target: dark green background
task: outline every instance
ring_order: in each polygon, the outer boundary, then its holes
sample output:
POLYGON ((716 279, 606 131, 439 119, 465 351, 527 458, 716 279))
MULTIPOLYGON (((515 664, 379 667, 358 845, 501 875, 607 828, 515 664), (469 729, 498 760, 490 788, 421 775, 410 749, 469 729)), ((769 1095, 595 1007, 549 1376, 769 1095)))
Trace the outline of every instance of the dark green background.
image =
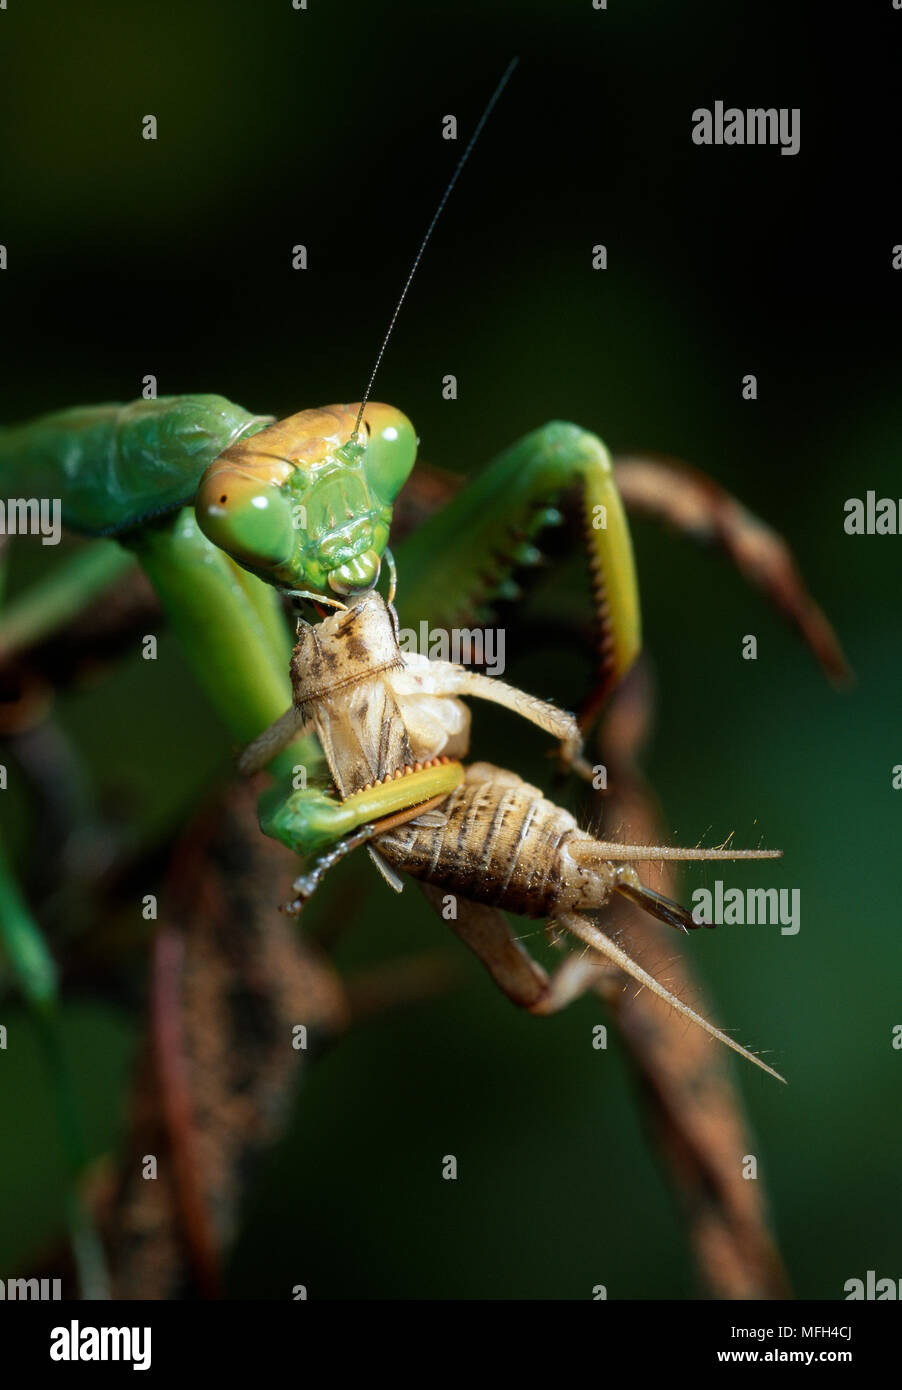
MULTIPOLYGON (((647 638, 659 685, 659 718, 647 765, 675 842, 764 841, 787 851, 778 868, 729 871, 729 882, 801 888, 802 932, 727 927, 691 944, 719 1018, 789 1075, 788 1090, 737 1066, 790 1274, 800 1296, 838 1298, 850 1276, 900 1276, 901 1053, 891 1049, 891 1028, 902 1020, 895 763, 899 762, 898 538, 845 536, 842 503, 869 490, 900 496, 899 285, 890 250, 902 237, 897 190, 898 106, 893 95, 901 18, 888 4, 846 12, 836 34, 817 5, 620 3, 378 5, 318 0, 296 13, 288 1, 96 6, 12 1, 0 17, 1 239, 10 252, 0 291, 6 352, 0 387, 2 420, 84 401, 133 398, 149 371, 163 393, 212 390, 274 414, 359 396, 416 245, 462 147, 440 139, 442 115, 457 113, 464 137, 512 53, 522 64, 442 219, 387 354, 376 393, 413 417, 427 460, 469 473, 526 430, 559 416, 597 430, 615 451, 652 449, 692 459, 784 531, 846 644, 860 682, 850 694, 833 693, 799 644, 722 560, 642 522, 635 529, 647 638), (801 154, 692 146, 691 112, 715 102, 801 107, 801 154), (294 243, 308 245, 309 271, 289 269, 294 243), (743 403, 738 383, 756 372, 760 399, 743 403), (594 243, 608 245, 609 271, 590 269, 594 243), (739 659, 745 633, 758 635, 758 662, 739 659), (441 377, 458 375, 459 401, 441 400, 441 377), (157 143, 140 139, 145 113, 159 119, 157 143)), ((298 1281, 315 1297, 587 1297, 602 1282, 612 1297, 690 1297, 696 1287, 678 1216, 647 1147, 618 1043, 600 1054, 589 1043, 603 1010, 589 1001, 546 1023, 519 1016, 466 959, 463 991, 361 1028, 314 1069, 289 1136, 270 1161, 231 1272, 235 1294, 284 1298, 298 1281), (457 1154, 461 1180, 440 1181, 440 1156, 457 1154)), ((148 837, 176 823, 229 755, 169 640, 156 667, 140 661, 66 703, 64 720, 102 779, 125 780, 148 837)), ((0 1264, 15 1274, 60 1221, 52 1122, 36 1054, 0 1053, 0 1264)), ((69 1009, 72 1046, 98 1153, 116 1139, 136 1019, 86 1003, 69 1009)), ((379 885, 342 958, 355 966, 440 942, 440 929, 412 892, 401 906, 379 885)), ((587 661, 514 650, 506 675, 543 696, 578 703, 587 661)), ((543 741, 479 709, 476 747, 532 777, 545 769, 543 741)), ((579 617, 589 610, 578 566, 531 602, 549 624, 564 596, 579 617)), ((696 870, 685 890, 717 876, 696 870)))

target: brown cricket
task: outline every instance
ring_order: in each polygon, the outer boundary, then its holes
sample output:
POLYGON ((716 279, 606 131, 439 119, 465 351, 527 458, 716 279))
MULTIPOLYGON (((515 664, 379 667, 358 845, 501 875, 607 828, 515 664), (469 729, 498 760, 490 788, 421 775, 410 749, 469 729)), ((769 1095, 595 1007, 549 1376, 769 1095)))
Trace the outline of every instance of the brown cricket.
POLYGON ((316 625, 300 622, 292 662, 293 706, 244 751, 239 766, 245 774, 259 770, 303 731, 316 733, 342 801, 392 788, 391 814, 374 818, 326 852, 294 886, 299 897, 287 910, 297 912, 330 864, 363 842, 391 887, 402 890, 401 872, 412 875, 512 1001, 536 1014, 550 1014, 565 1006, 597 980, 600 966, 615 967, 670 1003, 675 1010, 779 1081, 779 1073, 685 1004, 642 967, 588 917, 606 909, 617 892, 682 931, 700 925, 686 909, 643 884, 633 865, 640 861, 765 859, 780 857, 783 851, 640 846, 600 840, 582 830, 573 816, 509 770, 482 761, 463 768, 456 788, 437 798, 418 789, 425 771, 465 757, 469 744, 470 711, 460 697, 477 697, 506 707, 558 739, 562 761, 585 777, 590 774, 576 717, 503 682, 452 663, 400 650, 396 610, 373 590, 316 625), (503 912, 548 920, 580 940, 589 951, 568 957, 550 977, 514 936, 503 912), (399 781, 410 786, 406 806, 398 812, 399 781))

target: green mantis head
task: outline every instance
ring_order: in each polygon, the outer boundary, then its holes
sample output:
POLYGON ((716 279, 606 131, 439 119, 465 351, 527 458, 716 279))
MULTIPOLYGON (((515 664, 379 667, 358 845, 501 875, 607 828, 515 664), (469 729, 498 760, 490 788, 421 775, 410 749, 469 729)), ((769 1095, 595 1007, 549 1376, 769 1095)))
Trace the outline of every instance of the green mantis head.
POLYGON ((370 402, 364 412, 358 439, 351 439, 359 407, 352 404, 305 411, 270 426, 230 447, 212 463, 202 478, 195 501, 198 522, 209 539, 247 569, 278 587, 344 595, 372 588, 378 579, 382 554, 387 543, 394 502, 415 461, 417 441, 412 424, 402 412, 385 405, 370 402))

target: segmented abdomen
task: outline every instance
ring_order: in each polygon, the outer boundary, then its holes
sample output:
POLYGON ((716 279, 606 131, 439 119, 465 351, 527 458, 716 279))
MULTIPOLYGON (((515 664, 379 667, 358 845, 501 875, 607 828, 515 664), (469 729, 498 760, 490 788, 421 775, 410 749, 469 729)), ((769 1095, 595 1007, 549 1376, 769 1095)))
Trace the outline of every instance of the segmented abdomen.
POLYGON ((549 917, 584 902, 592 876, 574 863, 566 849, 572 838, 587 839, 570 814, 543 797, 539 789, 488 763, 469 766, 464 781, 438 809, 447 818, 442 826, 421 826, 411 823, 379 837, 375 845, 393 867, 465 897, 530 917, 549 917))

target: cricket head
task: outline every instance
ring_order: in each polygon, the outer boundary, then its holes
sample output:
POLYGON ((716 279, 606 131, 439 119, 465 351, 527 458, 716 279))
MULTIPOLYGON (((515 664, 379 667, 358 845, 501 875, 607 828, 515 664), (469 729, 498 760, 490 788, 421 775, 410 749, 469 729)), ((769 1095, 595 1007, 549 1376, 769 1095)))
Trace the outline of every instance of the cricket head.
POLYGON ((414 463, 418 444, 413 425, 401 411, 375 401, 365 408, 358 433, 354 433, 359 406, 351 404, 304 411, 237 442, 215 460, 202 477, 194 504, 199 524, 209 539, 245 568, 280 588, 346 596, 372 589, 378 578, 391 524, 393 504, 414 463))
POLYGON ((334 691, 347 688, 378 674, 402 666, 403 659, 399 646, 397 616, 393 607, 377 591, 368 591, 354 600, 352 604, 314 624, 300 622, 291 664, 293 700, 296 707, 305 708, 321 700, 334 691))

